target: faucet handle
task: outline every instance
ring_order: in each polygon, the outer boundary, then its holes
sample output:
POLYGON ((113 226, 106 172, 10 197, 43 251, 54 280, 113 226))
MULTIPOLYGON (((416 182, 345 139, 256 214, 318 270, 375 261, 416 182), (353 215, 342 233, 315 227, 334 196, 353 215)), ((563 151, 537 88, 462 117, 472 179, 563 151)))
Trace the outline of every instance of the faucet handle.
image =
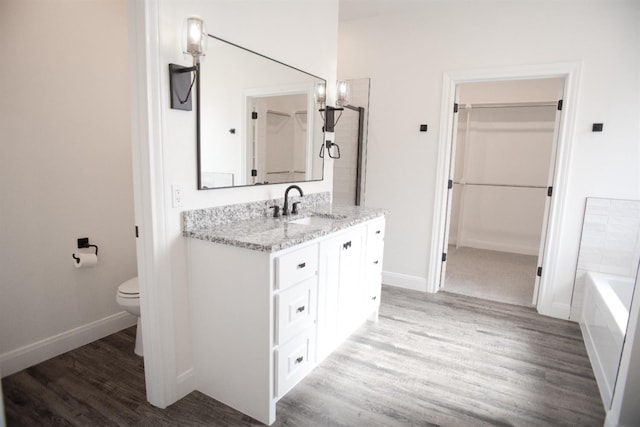
POLYGON ((280 217, 280 206, 276 205, 275 205, 268 207, 274 209, 273 213, 273 217, 276 218, 280 217))
POLYGON ((292 209, 291 214, 294 215, 298 214, 298 205, 302 202, 294 202, 292 205, 292 209))

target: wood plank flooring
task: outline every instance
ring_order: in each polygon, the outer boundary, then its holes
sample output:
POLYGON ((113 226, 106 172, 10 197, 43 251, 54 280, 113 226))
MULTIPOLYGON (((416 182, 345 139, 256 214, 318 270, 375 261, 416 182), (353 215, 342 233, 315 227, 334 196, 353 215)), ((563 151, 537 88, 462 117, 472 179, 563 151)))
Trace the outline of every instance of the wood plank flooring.
MULTIPOLYGON (((577 324, 541 316, 532 309, 446 293, 426 294, 384 286, 379 323, 367 323, 278 403, 276 426, 596 426, 602 426, 605 414, 577 324)), ((193 392, 167 409, 158 409, 145 402, 143 360, 133 354, 135 328, 130 328, 3 379, 7 426, 254 426, 260 423, 198 392, 193 392)))

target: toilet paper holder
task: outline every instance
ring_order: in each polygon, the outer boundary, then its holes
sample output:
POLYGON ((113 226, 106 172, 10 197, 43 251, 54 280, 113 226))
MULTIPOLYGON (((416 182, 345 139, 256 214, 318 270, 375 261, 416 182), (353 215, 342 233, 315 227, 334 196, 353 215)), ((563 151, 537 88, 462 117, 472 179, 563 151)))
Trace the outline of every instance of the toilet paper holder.
MULTIPOLYGON (((97 257, 98 253, 98 246, 96 245, 89 244, 89 238, 78 238, 77 241, 78 247, 79 249, 84 248, 88 248, 92 247, 95 248, 95 254, 97 257)), ((76 263, 80 263, 80 258, 75 255, 77 254, 73 253, 72 255, 73 259, 75 259, 76 263)))

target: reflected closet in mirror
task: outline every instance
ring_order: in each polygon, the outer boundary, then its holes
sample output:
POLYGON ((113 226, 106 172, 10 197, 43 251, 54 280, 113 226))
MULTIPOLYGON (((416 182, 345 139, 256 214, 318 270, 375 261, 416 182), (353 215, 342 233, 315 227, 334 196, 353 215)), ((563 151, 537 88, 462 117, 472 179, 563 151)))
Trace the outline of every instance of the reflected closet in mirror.
POLYGON ((199 106, 197 113, 198 190, 255 185, 323 180, 323 159, 317 156, 324 139, 322 119, 315 109, 314 90, 316 83, 325 81, 318 77, 216 37, 209 34, 208 58, 200 64, 200 76, 198 88, 199 106))

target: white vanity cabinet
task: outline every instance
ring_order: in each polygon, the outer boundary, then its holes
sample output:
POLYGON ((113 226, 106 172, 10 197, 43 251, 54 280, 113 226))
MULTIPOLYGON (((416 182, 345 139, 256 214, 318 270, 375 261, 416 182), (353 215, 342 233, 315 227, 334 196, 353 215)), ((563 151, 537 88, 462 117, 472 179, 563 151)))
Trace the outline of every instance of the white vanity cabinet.
POLYGON ((189 297, 192 331, 192 352, 196 389, 266 424, 275 422, 275 403, 302 379, 343 340, 368 318, 376 318, 379 301, 384 217, 379 217, 277 252, 266 252, 190 238, 188 249, 189 271, 189 297))

